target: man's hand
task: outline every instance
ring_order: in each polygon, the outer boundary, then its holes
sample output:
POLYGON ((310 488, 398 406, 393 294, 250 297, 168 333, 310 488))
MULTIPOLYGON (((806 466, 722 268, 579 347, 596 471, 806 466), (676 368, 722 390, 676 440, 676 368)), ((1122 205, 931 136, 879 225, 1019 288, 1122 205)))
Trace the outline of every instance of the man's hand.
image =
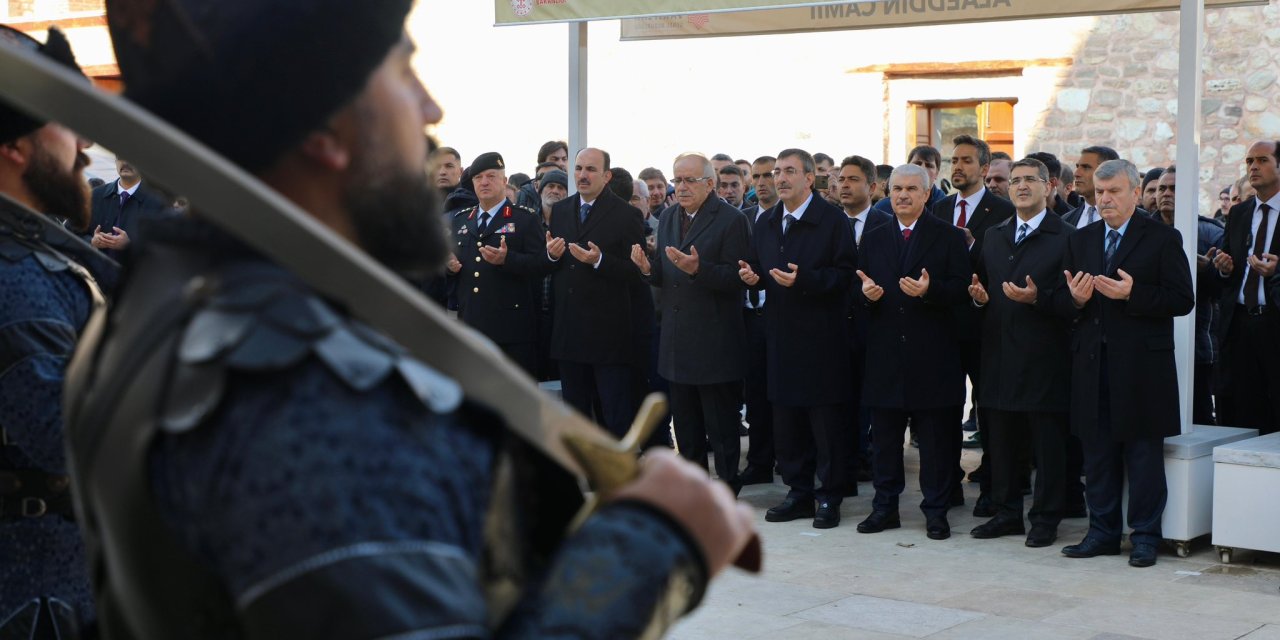
POLYGON ((726 483, 709 478, 705 471, 668 450, 656 449, 645 454, 640 462, 641 468, 639 477, 613 494, 609 500, 633 500, 646 503, 662 511, 683 528, 699 547, 706 561, 709 577, 713 577, 738 558, 756 536, 751 508, 737 501, 726 483))
POLYGON ((100 249, 122 250, 127 247, 130 241, 128 234, 122 229, 118 227, 113 227, 112 233, 102 232, 100 226, 95 227, 93 238, 91 240, 91 245, 100 249))
POLYGON ((862 292, 867 299, 873 302, 877 301, 884 295, 884 289, 862 271, 858 270, 856 273, 862 281, 862 292))
POLYGON ((1228 253, 1220 251, 1217 247, 1211 247, 1204 257, 1209 259, 1214 268, 1220 272, 1223 276, 1230 276, 1234 269, 1234 263, 1232 258, 1228 253))
POLYGON ((793 263, 788 263, 787 267, 792 271, 788 272, 779 269, 771 269, 769 273, 777 283, 781 286, 789 288, 795 285, 798 274, 798 266, 793 263))
POLYGON ((549 256, 554 260, 559 260, 564 254, 566 247, 566 241, 562 238, 553 238, 548 230, 546 233, 546 249, 549 256))
POLYGON ((696 247, 691 245, 690 253, 686 254, 671 246, 668 246, 665 251, 667 258, 681 271, 691 276, 696 275, 699 269, 699 259, 696 247))
POLYGON ((1038 296, 1038 289, 1030 275, 1026 277, 1026 287, 1019 287, 1011 282, 1006 282, 1002 284, 1003 292, 1010 300, 1025 304, 1034 304, 1038 296))
POLYGON ((456 274, 460 271, 462 266, 460 262, 455 255, 451 253, 447 265, 448 272, 452 274, 456 274))
POLYGON ((989 296, 987 291, 978 278, 977 274, 973 273, 971 283, 967 289, 972 300, 979 305, 986 305, 989 301, 989 296))
POLYGON ((1278 259, 1276 255, 1268 253, 1264 253, 1259 257, 1250 255, 1247 259, 1249 267, 1263 278, 1268 278, 1276 273, 1278 259))
POLYGON ((930 283, 930 279, 926 269, 922 269, 920 279, 905 278, 901 278, 899 283, 901 290, 909 296, 916 297, 922 297, 927 293, 930 283))
POLYGON ((481 246, 480 251, 481 257, 488 263, 496 266, 504 264, 508 253, 508 249, 505 243, 505 236, 500 236, 500 242, 499 247, 495 248, 488 246, 481 246))
POLYGON ((755 286, 759 281, 759 276, 756 274, 748 263, 740 260, 739 263, 739 275, 741 280, 748 286, 755 286))
POLYGON ((1083 308, 1090 300, 1094 291, 1094 285, 1095 277, 1082 271, 1073 276, 1069 271, 1064 271, 1064 275, 1066 276, 1069 290, 1074 304, 1077 308, 1083 308))
POLYGON ((630 255, 630 259, 639 269, 643 275, 648 276, 651 274, 651 265, 644 251, 639 244, 633 244, 630 255))
POLYGON ((594 266, 601 260, 601 251, 594 243, 589 241, 586 250, 576 243, 568 243, 568 248, 571 255, 577 260, 583 263, 594 266))
POLYGON ((101 232, 101 226, 97 225, 94 230, 90 242, 93 247, 100 249, 107 248, 104 242, 104 238, 106 235, 101 232))
POLYGON ((1128 300, 1131 294, 1133 283, 1133 278, 1122 269, 1117 272, 1120 277, 1118 280, 1103 276, 1096 277, 1094 285, 1098 292, 1108 298, 1115 300, 1128 300))

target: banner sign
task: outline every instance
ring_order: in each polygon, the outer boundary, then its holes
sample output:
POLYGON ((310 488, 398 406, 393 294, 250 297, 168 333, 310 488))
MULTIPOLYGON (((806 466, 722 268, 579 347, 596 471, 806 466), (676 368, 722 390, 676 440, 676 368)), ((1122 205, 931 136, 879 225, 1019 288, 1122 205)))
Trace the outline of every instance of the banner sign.
MULTIPOLYGON (((734 12, 745 10, 777 9, 836 4, 830 0, 823 1, 807 0, 495 0, 495 20, 497 25, 531 24, 553 22, 574 22, 607 19, 699 13, 734 12)), ((840 4, 858 4, 845 2, 840 4)))
MULTIPOLYGON (((779 8, 775 9, 630 18, 622 20, 621 39, 625 41, 692 37, 745 35, 932 25, 1024 19, 1099 15, 1174 10, 1179 8, 1180 0, 993 0, 877 0, 866 2, 849 2, 820 6, 779 8)), ((1205 0, 1206 8, 1268 4, 1265 0, 1205 0)))

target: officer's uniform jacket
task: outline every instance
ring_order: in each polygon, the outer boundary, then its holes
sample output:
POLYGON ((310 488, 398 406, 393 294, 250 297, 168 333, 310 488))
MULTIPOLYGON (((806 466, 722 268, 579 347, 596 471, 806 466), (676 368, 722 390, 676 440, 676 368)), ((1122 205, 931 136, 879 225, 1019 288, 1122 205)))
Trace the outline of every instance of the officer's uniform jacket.
POLYGON ((498 344, 532 343, 537 340, 537 315, 540 303, 542 278, 551 272, 553 265, 546 260, 546 242, 541 217, 536 211, 504 200, 483 230, 479 226, 483 211, 479 206, 465 208, 454 215, 451 222, 455 255, 461 264, 461 270, 454 276, 459 318, 498 344), (497 248, 504 239, 508 250, 504 264, 492 265, 481 257, 480 247, 485 246, 497 248))

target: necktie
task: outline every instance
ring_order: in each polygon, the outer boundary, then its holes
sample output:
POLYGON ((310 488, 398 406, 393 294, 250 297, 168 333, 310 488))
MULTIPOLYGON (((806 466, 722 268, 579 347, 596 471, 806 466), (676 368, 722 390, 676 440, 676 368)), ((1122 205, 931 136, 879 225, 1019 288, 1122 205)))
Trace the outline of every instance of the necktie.
POLYGON ((909 241, 912 234, 912 229, 908 228, 902 230, 902 236, 905 241, 909 241))
POLYGON ((483 233, 486 231, 489 219, 490 216, 488 212, 482 213, 478 227, 478 232, 483 233))
POLYGON ((694 217, 686 213, 682 213, 680 233, 680 239, 683 244, 691 225, 694 217))
POLYGON ((760 309, 760 296, 759 291, 752 289, 748 290, 748 297, 750 308, 755 309, 760 309))
POLYGON ((1030 230, 1029 224, 1024 222, 1020 225, 1019 230, 1019 234, 1015 242, 1016 245, 1020 245, 1025 239, 1030 230))
POLYGON ((966 226, 967 220, 967 200, 960 199, 958 204, 960 208, 960 214, 956 226, 958 227, 962 227, 966 226))
POLYGON ((795 223, 796 219, 793 215, 788 214, 784 216, 783 234, 786 235, 791 225, 795 223))
POLYGON ((858 226, 861 220, 857 218, 849 218, 850 227, 855 241, 855 246, 860 246, 860 239, 858 233, 858 226))
MULTIPOLYGON (((1263 301, 1259 294, 1259 274, 1250 267, 1243 265, 1249 270, 1245 279, 1244 292, 1245 305, 1249 309, 1253 309, 1259 306, 1263 301)), ((1268 224, 1268 215, 1271 207, 1265 203, 1260 206, 1261 220, 1257 231, 1254 236, 1252 255, 1259 256, 1266 251, 1266 235, 1268 224)))
POLYGON ((593 205, 584 203, 580 209, 579 216, 579 220, 580 224, 584 224, 593 205))
POLYGON ((1105 253, 1105 267, 1104 271, 1109 275, 1112 270, 1112 261, 1122 235, 1116 230, 1112 229, 1108 231, 1106 248, 1105 253))
POLYGON ((1087 206, 1087 210, 1086 225, 1091 224, 1096 221, 1097 217, 1097 213, 1095 207, 1091 206, 1087 206))
POLYGON ((122 211, 125 205, 130 199, 131 196, 129 192, 121 192, 120 197, 120 207, 122 211))

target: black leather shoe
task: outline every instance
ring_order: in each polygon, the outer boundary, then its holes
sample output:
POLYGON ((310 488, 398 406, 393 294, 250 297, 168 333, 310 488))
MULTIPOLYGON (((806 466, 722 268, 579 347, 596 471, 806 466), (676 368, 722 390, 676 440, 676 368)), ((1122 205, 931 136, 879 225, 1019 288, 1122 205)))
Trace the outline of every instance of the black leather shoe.
POLYGON ((813 522, 813 527, 820 529, 829 529, 838 526, 841 518, 840 511, 840 505, 833 505, 827 502, 820 502, 818 506, 813 522))
POLYGON ((1108 544, 1092 538, 1086 537, 1081 543, 1074 545, 1070 545, 1063 547, 1062 551, 1063 555, 1073 558, 1090 558, 1098 556, 1120 555, 1120 547, 1119 542, 1108 544))
POLYGON ((1157 561, 1157 551, 1154 545, 1147 543, 1135 543, 1131 552, 1128 564, 1133 567, 1143 568, 1155 565, 1157 561))
POLYGON ((811 518, 815 516, 814 504, 812 499, 802 499, 787 497, 782 503, 766 511, 766 522, 785 522, 803 518, 811 518))
POLYGON ((996 516, 997 511, 987 492, 981 492, 975 504, 973 511, 973 516, 980 518, 990 518, 996 516))
POLYGON ((950 538, 950 526, 945 516, 936 516, 927 519, 926 528, 927 537, 934 540, 944 540, 950 538))
POLYGON ((748 465, 739 475, 739 480, 742 485, 763 484, 773 484, 773 475, 771 470, 753 465, 748 465))
POLYGON ((858 524, 856 528, 859 533, 877 533, 889 529, 896 529, 901 527, 900 517, 897 511, 890 512, 884 511, 874 511, 868 517, 858 524))
POLYGON ((1023 521, 1012 516, 998 516, 972 529, 971 534, 974 538, 983 539, 988 539, 1011 535, 1022 535, 1026 533, 1023 521))
POLYGON ((1025 546, 1035 548, 1046 547, 1054 543, 1057 538, 1057 527, 1045 524, 1034 524, 1027 536, 1025 546))

